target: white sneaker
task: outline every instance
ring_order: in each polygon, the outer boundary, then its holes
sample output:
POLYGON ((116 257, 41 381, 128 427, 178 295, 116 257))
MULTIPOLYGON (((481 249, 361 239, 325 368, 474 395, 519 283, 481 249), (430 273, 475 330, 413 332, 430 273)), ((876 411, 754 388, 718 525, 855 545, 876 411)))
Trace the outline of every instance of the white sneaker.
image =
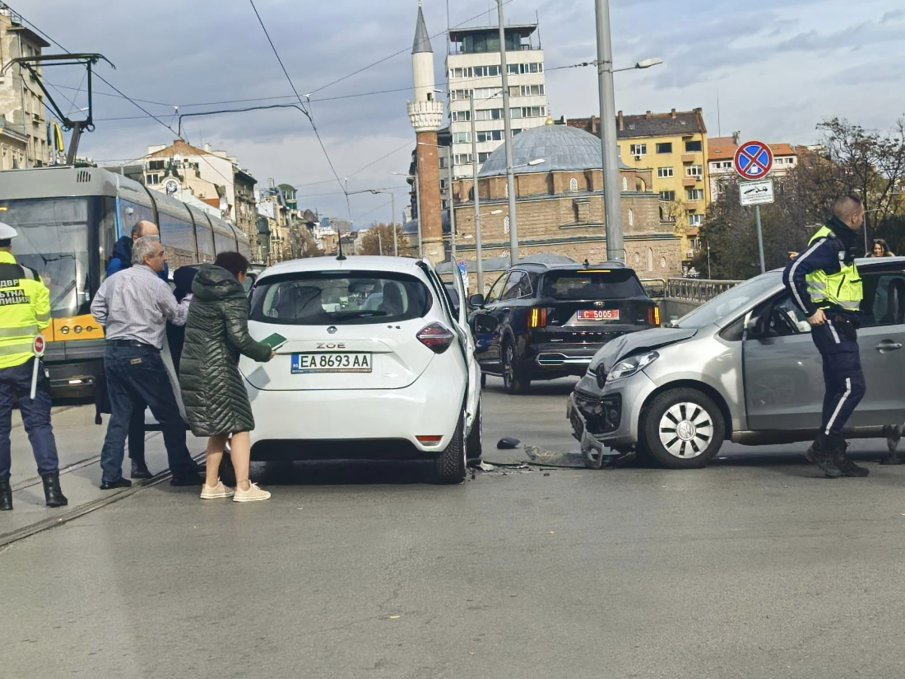
POLYGON ((249 490, 243 490, 239 487, 236 488, 233 497, 233 502, 250 502, 267 500, 271 498, 271 493, 261 489, 254 483, 250 483, 249 490))
POLYGON ((209 486, 205 483, 202 487, 200 498, 204 500, 209 499, 229 498, 233 496, 235 492, 233 489, 226 486, 218 479, 216 486, 209 486))

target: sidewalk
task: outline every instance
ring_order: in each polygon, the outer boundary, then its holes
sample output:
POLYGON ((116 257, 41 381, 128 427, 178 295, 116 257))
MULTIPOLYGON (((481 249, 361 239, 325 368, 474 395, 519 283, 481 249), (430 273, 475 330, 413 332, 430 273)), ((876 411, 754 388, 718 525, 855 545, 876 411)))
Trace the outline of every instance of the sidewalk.
MULTIPOLYGON (((41 479, 37 473, 32 451, 18 411, 13 412, 11 485, 13 489, 14 511, 0 513, 0 547, 35 532, 70 519, 107 504, 110 500, 160 482, 162 478, 161 473, 167 471, 167 457, 160 432, 147 432, 146 461, 155 479, 133 482, 133 488, 113 491, 101 491, 99 458, 109 415, 104 416, 103 426, 94 424, 94 404, 54 407, 52 421, 60 459, 61 487, 70 504, 62 508, 52 509, 45 506, 41 479)), ((187 444, 190 451, 202 454, 207 442, 187 433, 187 444)), ((127 455, 124 460, 124 476, 129 479, 129 461, 127 455)), ((196 488, 173 488, 172 492, 197 492, 196 488)))

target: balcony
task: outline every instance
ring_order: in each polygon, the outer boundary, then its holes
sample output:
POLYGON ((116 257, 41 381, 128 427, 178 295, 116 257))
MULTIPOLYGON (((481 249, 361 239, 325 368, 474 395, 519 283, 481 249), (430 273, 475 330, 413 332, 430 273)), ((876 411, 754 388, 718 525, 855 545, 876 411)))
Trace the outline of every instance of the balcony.
POLYGON ((683 178, 683 187, 690 188, 694 188, 702 181, 702 177, 698 176, 687 176, 683 178))
POLYGON ((695 154, 691 153, 682 154, 681 159, 682 163, 695 163, 695 154))

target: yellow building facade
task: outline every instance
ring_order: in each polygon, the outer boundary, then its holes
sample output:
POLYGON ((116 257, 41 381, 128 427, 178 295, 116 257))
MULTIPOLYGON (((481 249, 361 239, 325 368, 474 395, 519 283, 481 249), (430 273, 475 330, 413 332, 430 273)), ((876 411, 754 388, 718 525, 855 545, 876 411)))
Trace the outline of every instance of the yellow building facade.
MULTIPOLYGON (((703 223, 711 200, 707 165, 708 139, 701 107, 689 111, 672 111, 665 113, 655 113, 648 111, 644 114, 626 115, 621 111, 616 115, 617 138, 622 162, 631 169, 650 171, 653 191, 659 195, 659 211, 661 223, 674 225, 675 233, 681 240, 682 262, 690 262, 693 252, 690 243, 697 237, 699 228, 703 223)), ((570 126, 579 127, 599 136, 599 118, 568 120, 570 126)))

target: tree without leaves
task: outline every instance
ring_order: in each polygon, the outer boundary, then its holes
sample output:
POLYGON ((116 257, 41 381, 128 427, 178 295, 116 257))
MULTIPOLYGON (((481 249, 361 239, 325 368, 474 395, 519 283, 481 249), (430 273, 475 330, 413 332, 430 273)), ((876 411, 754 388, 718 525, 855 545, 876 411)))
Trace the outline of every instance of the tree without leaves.
POLYGON ((399 225, 391 225, 380 223, 370 228, 361 238, 359 249, 361 255, 394 255, 393 234, 395 228, 398 249, 400 256, 407 253, 405 234, 399 225))

